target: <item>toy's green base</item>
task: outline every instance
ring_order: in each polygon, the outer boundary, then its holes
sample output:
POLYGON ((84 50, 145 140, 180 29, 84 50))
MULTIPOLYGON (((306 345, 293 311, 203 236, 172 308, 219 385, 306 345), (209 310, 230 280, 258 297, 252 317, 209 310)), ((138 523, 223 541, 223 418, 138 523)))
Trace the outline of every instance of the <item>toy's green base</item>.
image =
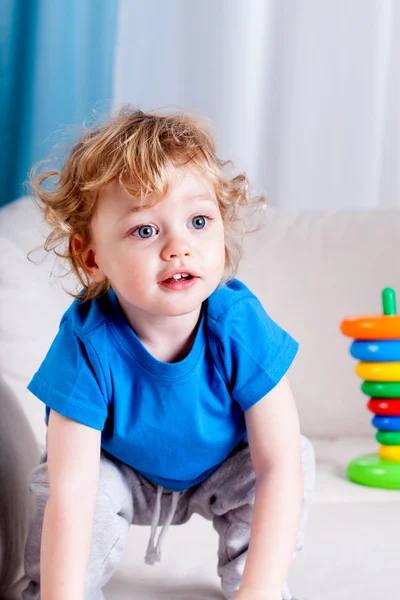
POLYGON ((347 470, 347 474, 349 479, 354 482, 363 485, 373 487, 389 489, 400 489, 400 462, 394 461, 384 460, 377 454, 369 454, 358 457, 349 463, 347 470))

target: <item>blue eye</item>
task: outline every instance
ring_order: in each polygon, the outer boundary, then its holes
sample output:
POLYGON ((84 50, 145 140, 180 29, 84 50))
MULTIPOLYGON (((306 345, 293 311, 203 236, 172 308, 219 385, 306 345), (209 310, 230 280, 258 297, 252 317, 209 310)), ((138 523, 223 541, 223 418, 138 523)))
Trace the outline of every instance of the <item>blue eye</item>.
POLYGON ((144 239, 152 237, 157 233, 157 231, 154 226, 149 225, 145 225, 138 228, 132 232, 133 237, 138 237, 144 239))
POLYGON ((191 221, 192 224, 194 229, 202 229, 206 226, 207 222, 207 221, 206 217, 202 215, 197 215, 199 216, 195 216, 191 221))

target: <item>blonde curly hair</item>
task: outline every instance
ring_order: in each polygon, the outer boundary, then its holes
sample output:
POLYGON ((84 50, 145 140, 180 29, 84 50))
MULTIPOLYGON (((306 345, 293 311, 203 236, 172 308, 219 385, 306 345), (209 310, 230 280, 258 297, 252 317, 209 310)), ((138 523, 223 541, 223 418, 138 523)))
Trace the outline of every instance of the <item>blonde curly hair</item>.
POLYGON ((81 292, 70 295, 83 301, 93 299, 109 291, 110 284, 108 280, 98 283, 94 282, 85 270, 81 257, 90 240, 90 227, 100 190, 113 181, 118 181, 124 190, 143 205, 151 195, 161 199, 167 194, 167 183, 171 168, 184 165, 190 162, 203 169, 212 177, 225 231, 225 268, 222 282, 226 282, 236 274, 241 255, 241 237, 246 231, 245 223, 246 217, 241 216, 240 208, 265 206, 265 196, 250 197, 249 183, 245 173, 234 176, 227 176, 226 167, 232 162, 220 160, 216 155, 215 143, 209 128, 197 117, 181 113, 146 113, 126 105, 116 115, 105 122, 86 129, 67 156, 61 170, 49 169, 38 172, 45 161, 38 162, 31 171, 29 181, 35 199, 44 214, 44 219, 51 229, 44 245, 45 251, 52 251, 69 262, 70 268, 83 288, 81 292), (52 190, 45 189, 44 182, 57 177, 52 190), (78 234, 83 241, 78 251, 73 241, 78 234))

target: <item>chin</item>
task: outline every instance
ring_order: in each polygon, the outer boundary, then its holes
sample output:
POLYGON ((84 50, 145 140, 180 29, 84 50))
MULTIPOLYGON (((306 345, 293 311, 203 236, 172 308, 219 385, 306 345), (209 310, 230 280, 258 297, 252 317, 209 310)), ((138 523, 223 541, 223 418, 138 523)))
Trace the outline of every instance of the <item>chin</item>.
POLYGON ((171 305, 164 308, 164 310, 161 310, 162 314, 166 316, 180 316, 184 315, 189 314, 199 309, 201 302, 193 303, 181 303, 177 302, 175 305, 171 305))
POLYGON ((204 301, 208 296, 204 296, 204 294, 197 294, 190 297, 181 292, 177 292, 176 295, 171 296, 168 300, 159 304, 159 312, 165 315, 174 316, 189 314, 199 309, 204 301))

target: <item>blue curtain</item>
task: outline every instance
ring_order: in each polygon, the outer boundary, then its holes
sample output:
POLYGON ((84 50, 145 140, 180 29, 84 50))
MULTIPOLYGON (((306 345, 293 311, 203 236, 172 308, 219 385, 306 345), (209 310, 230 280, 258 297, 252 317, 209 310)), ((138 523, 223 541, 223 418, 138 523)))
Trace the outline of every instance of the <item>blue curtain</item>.
POLYGON ((23 185, 33 164, 39 160, 47 157, 51 148, 60 142, 57 135, 64 126, 81 125, 95 113, 107 114, 111 106, 113 65, 118 7, 118 0, 2 0, 0 4, 0 33, 1 55, 0 59, 1 103, 0 113, 1 141, 0 182, 0 205, 5 204, 28 192, 28 188, 23 185))

